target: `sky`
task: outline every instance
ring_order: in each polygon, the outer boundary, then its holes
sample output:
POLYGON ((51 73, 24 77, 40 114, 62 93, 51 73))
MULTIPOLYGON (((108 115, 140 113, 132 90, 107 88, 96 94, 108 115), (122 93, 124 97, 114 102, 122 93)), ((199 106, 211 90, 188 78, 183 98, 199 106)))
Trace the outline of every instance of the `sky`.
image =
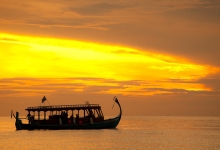
POLYGON ((220 5, 220 0, 159 0, 155 1, 147 0, 114 0, 110 1, 98 0, 89 1, 83 0, 38 0, 34 1, 24 0, 20 1, 10 0, 1 0, 0 9, 0 116, 10 116, 10 110, 18 111, 25 116, 25 108, 31 106, 37 106, 41 104, 41 99, 45 95, 48 101, 45 105, 78 104, 88 102, 102 105, 104 115, 114 115, 119 112, 118 108, 112 109, 113 97, 117 96, 122 106, 123 115, 134 116, 150 115, 195 116, 220 116, 220 5))

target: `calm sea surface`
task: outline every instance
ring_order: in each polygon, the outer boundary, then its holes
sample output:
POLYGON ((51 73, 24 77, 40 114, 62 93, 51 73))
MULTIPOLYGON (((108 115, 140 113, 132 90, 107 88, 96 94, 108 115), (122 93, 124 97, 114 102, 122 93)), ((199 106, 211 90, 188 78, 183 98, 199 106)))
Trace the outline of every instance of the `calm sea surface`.
POLYGON ((53 130, 15 131, 14 120, 7 117, 0 117, 0 150, 5 149, 11 149, 22 150, 31 149, 35 150, 44 149, 58 150, 63 149, 103 149, 128 149, 132 150, 137 149, 151 149, 149 150, 158 149, 187 149, 194 150, 192 149, 201 150, 202 149, 207 150, 220 149, 220 117, 180 117, 166 116, 156 117, 152 116, 138 117, 128 117, 124 116, 116 129, 92 130, 53 130))

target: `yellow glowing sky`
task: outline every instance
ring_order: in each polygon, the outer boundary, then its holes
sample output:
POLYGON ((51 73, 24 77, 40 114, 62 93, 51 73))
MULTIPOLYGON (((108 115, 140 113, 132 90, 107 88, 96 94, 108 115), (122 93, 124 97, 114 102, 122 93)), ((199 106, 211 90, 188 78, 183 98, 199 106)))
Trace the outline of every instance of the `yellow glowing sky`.
POLYGON ((123 114, 129 115, 220 115, 220 63, 219 59, 220 53, 219 49, 220 21, 219 15, 220 11, 220 2, 216 1, 188 0, 181 1, 165 0, 161 1, 143 0, 128 1, 124 0, 116 1, 102 1, 98 0, 88 1, 66 1, 58 0, 36 1, 24 0, 20 1, 12 0, 1 0, 0 7, 0 115, 7 115, 11 109, 18 109, 22 112, 25 107, 37 104, 45 94, 52 104, 73 104, 88 101, 101 104, 109 107, 112 98, 117 95, 123 107, 123 114))
MULTIPOLYGON (((151 95, 163 93, 171 93, 173 92, 157 90, 158 88, 169 89, 180 89, 198 91, 203 90, 208 91, 212 90, 201 83, 197 83, 196 81, 216 71, 217 69, 213 67, 189 63, 180 59, 169 56, 144 52, 140 50, 121 46, 111 45, 107 45, 89 42, 85 42, 73 40, 49 38, 7 34, 5 33, 0 33, 0 53, 1 57, 0 78, 45 78, 49 79, 66 78, 99 78, 107 80, 124 81, 133 81, 138 80, 142 83, 135 85, 128 85, 121 89, 112 89, 97 91, 97 93, 105 93, 129 95, 151 95), (146 88, 154 89, 155 87, 156 90, 146 92, 146 88), (174 82, 171 80, 179 80, 185 82, 174 82), (132 91, 139 91, 135 93, 132 91)), ((112 83, 104 81, 99 82, 95 81, 86 81, 82 80, 78 81, 74 80, 74 83, 82 83, 85 85, 71 90, 83 92, 84 86, 117 86, 119 83, 112 83)), ((58 84, 63 82, 56 81, 58 84)))

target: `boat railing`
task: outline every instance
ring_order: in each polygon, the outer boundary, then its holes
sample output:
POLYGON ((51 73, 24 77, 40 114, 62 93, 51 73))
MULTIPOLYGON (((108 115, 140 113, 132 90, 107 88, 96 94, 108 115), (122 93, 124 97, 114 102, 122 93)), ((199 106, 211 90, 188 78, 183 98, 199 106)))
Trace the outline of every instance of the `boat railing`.
POLYGON ((50 109, 65 108, 73 108, 88 107, 99 107, 99 104, 79 104, 77 105, 60 105, 46 106, 39 106, 27 107, 27 109, 30 109, 28 110, 33 109, 50 109))

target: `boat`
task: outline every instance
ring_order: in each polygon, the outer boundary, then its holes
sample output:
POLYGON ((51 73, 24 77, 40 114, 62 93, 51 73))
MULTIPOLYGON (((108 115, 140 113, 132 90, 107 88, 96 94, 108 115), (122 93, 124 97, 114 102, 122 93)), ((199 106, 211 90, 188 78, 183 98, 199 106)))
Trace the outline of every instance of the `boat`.
MULTIPOLYGON (((89 104, 87 101, 85 104, 71 105, 62 105, 44 106, 28 107, 25 109, 28 113, 26 118, 19 118, 19 111, 18 113, 17 111, 15 116, 12 110, 11 117, 12 115, 16 119, 15 124, 16 130, 28 130, 43 129, 60 130, 64 130, 69 129, 67 130, 82 129, 112 129, 116 128, 120 121, 122 114, 122 110, 119 102, 117 98, 118 97, 114 97, 114 103, 112 108, 113 108, 115 103, 117 103, 119 107, 120 110, 119 115, 113 118, 105 119, 101 109, 101 106, 98 104, 89 104), (23 119, 27 119, 26 123, 22 123, 23 119), (76 112, 76 116, 74 116, 75 111, 76 112), (72 115, 68 115, 69 112, 72 115)), ((45 95, 42 101, 42 102, 46 100, 46 99, 45 95)))

